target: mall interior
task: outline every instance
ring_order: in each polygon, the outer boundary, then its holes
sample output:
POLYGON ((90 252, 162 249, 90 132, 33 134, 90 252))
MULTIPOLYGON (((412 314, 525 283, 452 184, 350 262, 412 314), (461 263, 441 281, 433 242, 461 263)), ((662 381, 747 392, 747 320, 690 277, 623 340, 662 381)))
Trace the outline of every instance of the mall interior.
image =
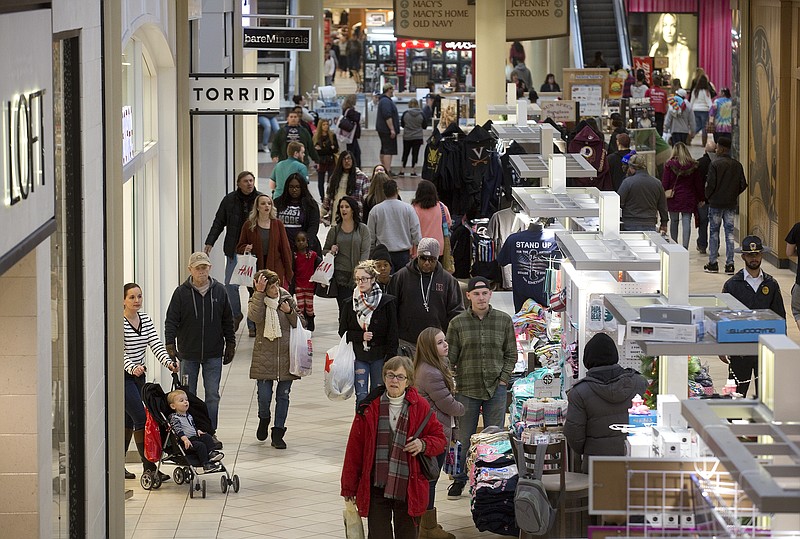
MULTIPOLYGON (((293 385, 283 451, 256 439, 258 397, 249 373, 254 341, 243 323, 236 331, 236 358, 223 369, 217 437, 224 443, 224 466, 241 481, 235 490, 215 473, 179 486, 172 466, 162 466, 171 479, 145 490, 135 445, 124 451, 122 285, 136 281, 144 293, 143 307, 163 340, 166 311, 174 291, 187 277, 188 255, 201 250, 223 196, 235 190, 238 172, 253 170, 257 189, 267 193, 274 164, 263 143, 259 114, 284 124, 294 96, 304 96, 314 119, 339 120, 344 97, 354 93, 361 123, 361 168, 369 177, 379 161, 378 96, 390 82, 399 113, 431 94, 440 97, 464 134, 490 121, 497 154, 515 144, 528 154, 508 161, 511 181, 503 208, 529 220, 547 217, 564 259, 549 260, 548 287, 565 297, 566 311, 540 306, 545 324, 557 325, 554 364, 543 368, 527 329, 517 326, 519 376, 531 381, 554 367, 562 386, 549 396, 558 403, 580 375, 565 366, 597 331, 612 334, 627 364, 643 372, 645 355, 664 404, 645 448, 629 443, 629 456, 596 458, 582 494, 558 503, 564 517, 552 537, 682 537, 797 536, 800 532, 800 403, 797 390, 800 332, 790 305, 798 267, 786 239, 800 215, 800 0, 13 0, 0 2, 1 202, 0 213, 0 381, 0 483, 0 535, 23 538, 344 537, 340 478, 355 400, 328 400, 323 387, 326 351, 339 344, 336 301, 316 297, 313 373, 293 385), (642 73, 649 85, 678 78, 686 90, 701 67, 715 88, 730 90, 732 156, 742 164, 748 186, 739 196, 734 225, 736 243, 749 234, 762 238, 764 270, 778 281, 787 313, 784 329, 737 344, 702 336, 691 342, 652 341, 625 333, 647 303, 741 310, 720 291, 730 275, 703 271, 709 257, 695 248, 696 228, 688 249, 655 232, 620 233, 618 195, 592 187, 599 170, 590 151, 567 149, 560 136, 591 117, 609 142, 614 111, 620 114, 651 174, 660 174, 665 137, 654 129, 651 99, 628 97, 620 68, 642 73), (685 366, 705 365, 712 382, 705 394, 722 395, 729 376, 719 356, 738 353, 759 356, 760 378, 745 399, 699 399, 685 366), (655 447, 685 432, 680 451, 655 447), (325 69, 329 44, 337 66, 332 77, 325 69), (560 86, 543 88, 549 73, 560 86)), ((498 528, 486 528, 471 499, 479 489, 448 500, 450 480, 444 472, 435 486, 439 526, 462 539, 520 534, 512 511, 498 528)), ((401 172, 400 154, 391 161, 402 200, 412 201, 419 179, 401 172)), ((492 308, 515 314, 510 283, 498 279, 492 299, 492 308)), ((170 389, 171 375, 148 351, 146 379, 170 389)), ((211 277, 223 281, 226 262, 221 237, 210 253, 211 277)), ((699 133, 687 144, 694 160, 705 154, 699 133)), ((316 172, 311 169, 310 190, 318 201, 316 172)), ((741 254, 734 255, 736 271, 744 267, 741 254)))

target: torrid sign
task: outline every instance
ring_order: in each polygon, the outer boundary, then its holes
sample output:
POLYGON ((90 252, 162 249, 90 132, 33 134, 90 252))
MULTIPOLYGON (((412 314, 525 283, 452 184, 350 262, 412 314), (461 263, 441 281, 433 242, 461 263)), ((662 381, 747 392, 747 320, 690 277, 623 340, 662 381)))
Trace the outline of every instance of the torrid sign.
POLYGON ((272 111, 278 111, 280 107, 280 80, 278 75, 274 74, 253 75, 247 74, 233 74, 203 75, 198 74, 190 76, 190 108, 195 112, 218 114, 272 111))
MULTIPOLYGON (((9 260, 16 260, 30 250, 46 236, 46 230, 53 226, 55 215, 55 183, 53 175, 53 139, 56 128, 53 122, 53 103, 52 86, 53 74, 52 43, 50 39, 29 40, 31 35, 52 36, 50 9, 30 11, 0 15, 0 34, 5 44, 26 42, 25 48, 14 49, 14 53, 0 56, 0 125, 0 231, 0 267, 5 267, 9 260)), ((62 137, 72 134, 60 133, 62 137)))

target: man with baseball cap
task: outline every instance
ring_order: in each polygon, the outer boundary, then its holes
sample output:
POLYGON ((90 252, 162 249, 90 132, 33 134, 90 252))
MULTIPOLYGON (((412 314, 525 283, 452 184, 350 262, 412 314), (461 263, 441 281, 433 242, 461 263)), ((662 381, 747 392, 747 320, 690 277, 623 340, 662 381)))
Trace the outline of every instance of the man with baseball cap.
POLYGON ((459 422, 458 438, 462 445, 460 460, 461 473, 454 475, 454 483, 448 488, 448 499, 454 499, 460 497, 467 480, 466 459, 470 444, 470 437, 477 429, 479 414, 483 416, 483 425, 504 427, 505 419, 507 385, 517 359, 515 334, 511 317, 506 313, 493 308, 489 303, 492 295, 489 278, 477 276, 469 280, 466 293, 471 307, 451 320, 447 333, 447 341, 449 345, 449 358, 455 374, 456 390, 456 399, 464 405, 465 411, 459 422))
POLYGON ((655 231, 657 222, 660 216, 660 225, 659 230, 662 234, 666 233, 669 218, 665 193, 662 183, 647 172, 647 161, 643 155, 632 152, 621 161, 627 165, 627 175, 621 184, 618 191, 620 198, 622 230, 627 231, 655 231))
MULTIPOLYGON (((744 238, 741 243, 742 258, 745 264, 745 268, 737 272, 723 285, 722 293, 729 293, 750 309, 770 309, 781 317, 786 318, 785 307, 778 282, 771 276, 762 270, 761 266, 764 249, 761 239, 757 236, 751 235, 744 238)), ((729 377, 737 383, 737 392, 746 396, 751 380, 756 380, 758 373, 758 356, 720 356, 720 359, 729 364, 729 377)))
POLYGON ((399 354, 413 357, 417 338, 422 330, 428 327, 436 327, 447 333, 449 322, 464 310, 463 298, 458 281, 442 267, 438 260, 440 252, 439 242, 434 238, 422 238, 417 247, 417 257, 393 275, 386 292, 397 298, 397 304, 399 331, 399 354))
POLYGON ((220 398, 219 391, 223 363, 228 364, 232 361, 235 353, 235 339, 233 315, 227 292, 223 284, 209 276, 212 265, 206 252, 195 252, 189 257, 188 268, 190 275, 187 280, 176 288, 167 309, 165 321, 165 342, 168 354, 174 359, 180 359, 181 373, 188 377, 188 389, 196 395, 199 372, 202 365, 204 385, 204 396, 212 426, 216 431, 220 398))

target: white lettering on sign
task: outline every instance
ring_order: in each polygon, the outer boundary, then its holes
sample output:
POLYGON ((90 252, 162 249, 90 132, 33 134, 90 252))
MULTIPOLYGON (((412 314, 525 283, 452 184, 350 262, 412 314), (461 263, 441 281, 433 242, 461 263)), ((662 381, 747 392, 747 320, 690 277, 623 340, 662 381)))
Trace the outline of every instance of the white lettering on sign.
POLYGON ((4 164, 0 173, 4 176, 3 182, 5 189, 4 204, 9 207, 26 200, 35 191, 36 187, 45 185, 45 150, 43 133, 44 123, 44 91, 40 90, 26 94, 20 94, 3 103, 3 124, 5 143, 3 149, 4 164))
POLYGON ((448 50, 470 50, 475 49, 476 46, 475 43, 466 41, 449 41, 444 44, 444 48, 448 50))
POLYGON ((200 76, 190 78, 190 108, 200 111, 212 112, 217 111, 252 111, 277 110, 280 106, 279 87, 280 82, 278 77, 251 79, 240 78, 232 79, 217 77, 205 77, 200 76))

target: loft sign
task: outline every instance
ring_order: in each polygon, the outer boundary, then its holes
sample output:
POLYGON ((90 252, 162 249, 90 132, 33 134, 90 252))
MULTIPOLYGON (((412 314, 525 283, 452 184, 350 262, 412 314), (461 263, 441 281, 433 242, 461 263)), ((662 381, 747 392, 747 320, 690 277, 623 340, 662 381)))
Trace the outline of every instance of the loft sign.
POLYGON ((276 74, 257 78, 243 78, 247 75, 241 75, 236 78, 226 78, 219 76, 192 75, 190 79, 190 108, 198 112, 218 113, 255 112, 271 110, 278 110, 280 106, 280 79, 276 74))
POLYGON ((4 206, 13 206, 28 199, 34 192, 37 186, 45 186, 45 171, 44 120, 45 116, 44 89, 31 92, 18 94, 2 103, 2 153, 2 165, 0 172, 5 191, 4 206))

